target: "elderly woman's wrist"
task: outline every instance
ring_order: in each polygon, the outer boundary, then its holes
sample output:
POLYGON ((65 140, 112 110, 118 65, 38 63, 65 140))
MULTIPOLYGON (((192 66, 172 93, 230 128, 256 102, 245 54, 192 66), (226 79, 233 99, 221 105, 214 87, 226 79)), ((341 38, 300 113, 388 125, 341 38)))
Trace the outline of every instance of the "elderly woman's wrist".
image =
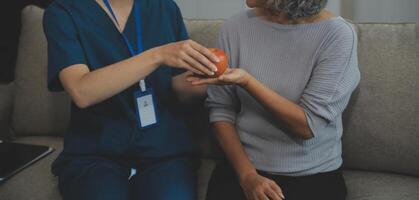
POLYGON ((246 74, 243 81, 239 84, 242 88, 246 89, 257 81, 253 76, 248 73, 246 73, 246 74))
POLYGON ((252 168, 248 170, 243 172, 239 172, 238 175, 239 182, 241 183, 245 182, 247 178, 251 176, 258 175, 258 174, 255 168, 252 168))

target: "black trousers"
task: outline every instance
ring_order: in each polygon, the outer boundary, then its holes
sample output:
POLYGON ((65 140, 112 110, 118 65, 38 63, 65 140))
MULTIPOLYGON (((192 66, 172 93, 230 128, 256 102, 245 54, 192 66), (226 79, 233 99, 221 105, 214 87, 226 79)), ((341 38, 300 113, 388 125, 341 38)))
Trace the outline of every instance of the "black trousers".
MULTIPOLYGON (((294 177, 275 175, 265 173, 259 170, 259 174, 276 182, 282 190, 286 200, 345 200, 347 192, 345 183, 342 174, 342 169, 335 170, 335 171, 308 176, 298 177, 294 177)), ((209 183, 207 195, 207 200, 247 200, 241 188, 236 175, 232 167, 224 162, 218 164, 213 172, 209 183)))

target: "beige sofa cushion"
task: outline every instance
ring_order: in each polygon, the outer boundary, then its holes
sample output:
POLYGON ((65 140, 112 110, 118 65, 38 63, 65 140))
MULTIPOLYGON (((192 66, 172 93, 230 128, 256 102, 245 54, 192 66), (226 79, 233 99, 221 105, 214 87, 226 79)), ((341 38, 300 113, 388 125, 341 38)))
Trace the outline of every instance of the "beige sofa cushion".
POLYGON ((409 200, 415 200, 419 199, 419 178, 408 176, 386 173, 369 172, 363 171, 345 170, 343 173, 348 190, 347 200, 394 200, 398 199, 409 200))
POLYGON ((42 22, 43 10, 35 6, 28 6, 23 10, 22 17, 22 27, 19 45, 15 82, 15 93, 14 106, 12 119, 13 119, 12 125, 16 135, 55 135, 62 134, 67 126, 69 114, 69 100, 64 93, 50 93, 47 89, 47 82, 46 78, 47 68, 47 45, 42 26, 42 22))
POLYGON ((207 47, 213 47, 218 36, 219 31, 223 23, 223 20, 185 20, 185 24, 187 28, 190 38, 207 47))
MULTIPOLYGON (((208 114, 207 110, 203 109, 196 109, 196 112, 194 112, 194 116, 191 116, 194 123, 194 136, 195 140, 201 148, 203 156, 209 158, 222 158, 223 154, 217 144, 217 143, 208 123, 208 114)), ((192 40, 196 41, 201 44, 208 47, 212 47, 215 45, 215 41, 218 36, 219 31, 223 23, 223 20, 186 20, 185 24, 187 27, 189 35, 192 40)), ((202 104, 197 106, 203 106, 202 104)))
POLYGON ((354 94, 344 118, 344 130, 343 149, 345 166, 350 168, 397 172, 419 175, 419 98, 419 62, 416 54, 417 50, 416 29, 415 24, 357 24, 359 39, 359 65, 362 76, 360 86, 354 94))

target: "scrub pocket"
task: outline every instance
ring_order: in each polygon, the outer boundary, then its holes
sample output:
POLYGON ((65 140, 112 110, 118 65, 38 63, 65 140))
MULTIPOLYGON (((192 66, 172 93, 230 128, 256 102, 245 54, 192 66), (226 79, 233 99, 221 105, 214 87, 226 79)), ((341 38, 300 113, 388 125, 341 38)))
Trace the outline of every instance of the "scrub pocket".
POLYGON ((127 121, 128 122, 109 120, 105 120, 103 126, 103 128, 101 136, 99 149, 101 154, 107 155, 114 156, 126 155, 129 150, 131 143, 131 137, 135 132, 131 124, 127 121))

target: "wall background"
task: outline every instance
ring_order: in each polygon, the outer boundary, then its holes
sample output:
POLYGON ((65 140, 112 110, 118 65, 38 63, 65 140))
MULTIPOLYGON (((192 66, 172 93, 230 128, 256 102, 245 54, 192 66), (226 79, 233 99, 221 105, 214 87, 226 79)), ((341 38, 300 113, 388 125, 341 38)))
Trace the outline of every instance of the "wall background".
POLYGON ((352 13, 352 16, 355 21, 380 22, 415 22, 419 23, 419 0, 342 0, 348 2, 345 4, 350 4, 351 1, 353 4, 349 13, 352 13))
MULTIPOLYGON (((329 0, 328 8, 338 15, 341 15, 346 18, 361 22, 419 22, 419 0, 329 0)), ((222 19, 227 18, 245 8, 245 0, 175 0, 181 9, 185 18, 200 19, 222 19)))

